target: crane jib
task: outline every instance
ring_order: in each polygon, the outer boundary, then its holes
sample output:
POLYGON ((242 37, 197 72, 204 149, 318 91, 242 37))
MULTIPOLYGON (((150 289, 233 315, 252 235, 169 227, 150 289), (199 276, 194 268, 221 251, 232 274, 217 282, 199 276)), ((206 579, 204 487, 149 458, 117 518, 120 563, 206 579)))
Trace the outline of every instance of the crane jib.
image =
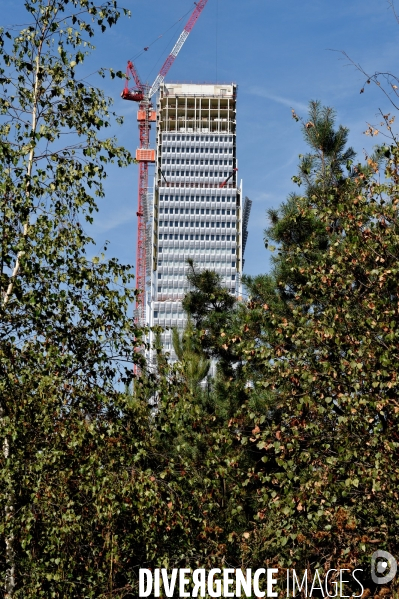
POLYGON ((197 4, 195 9, 184 29, 189 33, 193 28, 197 20, 206 4, 208 0, 200 0, 197 4))
POLYGON ((148 95, 149 99, 157 92, 173 63, 193 28, 208 0, 200 0, 197 4, 188 22, 183 30, 171 52, 167 58, 151 88, 148 95))
POLYGON ((165 76, 173 63, 183 45, 188 37, 189 33, 184 30, 178 41, 175 45, 170 54, 166 60, 160 72, 161 75, 165 76))

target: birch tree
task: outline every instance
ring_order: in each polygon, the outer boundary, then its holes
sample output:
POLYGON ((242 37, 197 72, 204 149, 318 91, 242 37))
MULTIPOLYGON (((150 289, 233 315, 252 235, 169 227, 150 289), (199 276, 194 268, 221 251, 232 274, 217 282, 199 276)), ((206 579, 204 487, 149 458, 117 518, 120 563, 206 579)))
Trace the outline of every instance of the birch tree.
MULTIPOLYGON (((4 544, 0 553, 0 570, 6 597, 32 596, 22 582, 28 571, 37 581, 36 597, 42 596, 40 575, 27 566, 35 551, 29 524, 39 517, 41 475, 32 478, 36 458, 38 471, 49 458, 48 454, 54 441, 50 430, 69 428, 65 421, 91 423, 106 410, 104 400, 112 401, 118 379, 128 379, 134 352, 132 339, 139 337, 127 312, 134 295, 130 285, 132 276, 129 268, 115 261, 88 257, 91 240, 84 228, 92 222, 98 199, 104 197, 103 183, 107 164, 129 165, 132 157, 115 139, 104 134, 116 116, 111 109, 111 102, 100 89, 79 78, 80 68, 94 47, 91 41, 96 31, 102 33, 116 24, 122 13, 115 0, 99 4, 89 0, 28 0, 25 5, 30 23, 18 32, 0 29, 0 432, 3 450, 1 458, 0 500, 5 518, 1 531, 4 544), (37 494, 30 493, 37 486, 37 494)), ((101 70, 97 75, 105 77, 107 70, 101 70)), ((36 552, 41 542, 36 538, 36 552)))

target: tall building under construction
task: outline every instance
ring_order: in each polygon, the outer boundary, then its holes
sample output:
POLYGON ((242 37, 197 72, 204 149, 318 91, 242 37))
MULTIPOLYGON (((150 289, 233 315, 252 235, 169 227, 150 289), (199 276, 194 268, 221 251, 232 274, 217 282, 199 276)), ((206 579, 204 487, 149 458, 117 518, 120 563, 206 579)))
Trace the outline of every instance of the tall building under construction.
MULTIPOLYGON (((147 234, 147 258, 150 275, 146 297, 146 321, 151 326, 174 327, 183 328, 185 321, 181 301, 188 288, 186 276, 188 258, 192 258, 199 269, 212 269, 221 275, 224 285, 238 298, 241 294, 241 278, 251 202, 247 198, 243 202, 242 188, 237 179, 236 108, 237 88, 235 84, 223 85, 162 83, 158 97, 156 116, 156 139, 155 172, 152 218, 147 234)), ((163 343, 166 350, 171 350, 171 330, 163 333, 163 343)))

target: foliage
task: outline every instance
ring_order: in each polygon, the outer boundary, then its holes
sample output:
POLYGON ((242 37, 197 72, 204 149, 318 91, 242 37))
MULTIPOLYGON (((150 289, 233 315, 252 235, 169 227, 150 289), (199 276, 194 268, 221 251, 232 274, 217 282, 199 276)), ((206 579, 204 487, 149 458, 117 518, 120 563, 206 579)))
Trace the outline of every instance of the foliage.
POLYGON ((183 299, 183 308, 192 320, 200 334, 201 345, 204 351, 208 356, 218 358, 220 369, 227 375, 232 375, 232 368, 234 364, 240 361, 239 357, 230 352, 223 342, 224 330, 231 327, 236 315, 237 300, 223 284, 221 276, 210 270, 199 271, 192 260, 188 259, 187 279, 190 285, 190 290, 183 299))
MULTIPOLYGON (((262 304, 270 305, 282 315, 289 317, 292 303, 298 303, 297 286, 306 283, 302 273, 302 266, 318 263, 319 253, 327 251, 331 233, 340 226, 338 215, 333 216, 328 229, 311 208, 324 202, 328 196, 337 196, 346 180, 365 170, 360 164, 352 169, 352 161, 355 156, 354 149, 346 147, 349 130, 341 125, 336 127, 336 114, 332 108, 324 106, 318 101, 310 101, 307 118, 303 119, 294 114, 294 118, 301 123, 302 133, 310 151, 300 158, 297 177, 293 177, 293 181, 304 187, 304 194, 291 193, 278 209, 269 209, 267 213, 269 225, 265 232, 265 245, 274 251, 270 241, 277 243, 279 252, 271 258, 273 267, 271 274, 259 276, 255 279, 244 277, 243 281, 253 301, 262 304), (295 253, 296 269, 292 268, 292 251, 295 247, 298 251, 295 253), (311 248, 306 244, 311 236, 313 239, 311 248), (291 257, 289 262, 284 258, 287 251, 291 257)), ((301 298, 302 306, 305 310, 305 304, 301 298)))
MULTIPOLYGON (((148 483, 144 473, 132 479, 132 468, 148 424, 147 407, 125 407, 124 395, 115 390, 122 381, 129 381, 140 335, 128 313, 134 297, 130 269, 115 260, 88 256, 91 241, 82 223, 91 223, 97 199, 104 196, 103 185, 107 164, 129 165, 132 157, 111 138, 99 137, 111 122, 110 102, 99 89, 80 81, 76 73, 91 46, 89 41, 98 27, 102 31, 115 24, 121 15, 114 1, 99 5, 85 1, 26 2, 33 23, 12 38, 9 31, 1 31, 0 162, 1 265, 0 350, 0 432, 3 451, 0 457, 0 510, 7 515, 1 526, 0 577, 8 597, 96 597, 115 591, 120 570, 130 571, 126 559, 130 549, 119 558, 124 543, 120 513, 127 510, 126 489, 140 494, 148 483), (142 422, 142 429, 133 439, 129 437, 142 422), (70 139, 69 146, 61 145, 64 138, 70 139)), ((120 586, 127 584, 124 572, 120 586)), ((130 522, 137 522, 137 511, 130 522)))
POLYGON ((173 347, 180 364, 182 373, 189 390, 193 394, 199 389, 199 385, 205 378, 209 372, 211 363, 206 357, 196 337, 191 319, 188 320, 184 330, 180 336, 178 329, 174 328, 172 332, 172 337, 173 347))
POLYGON ((309 198, 316 194, 325 193, 330 189, 339 186, 345 179, 343 168, 347 165, 348 161, 353 161, 356 154, 352 147, 346 148, 349 130, 341 125, 335 130, 336 112, 330 107, 322 106, 320 101, 309 101, 308 119, 306 123, 293 112, 294 118, 302 121, 302 130, 304 139, 312 151, 301 157, 297 176, 292 179, 299 184, 305 183, 306 194, 309 198))
POLYGON ((157 370, 148 369, 141 357, 142 334, 128 315, 133 297, 130 268, 111 259, 87 257, 91 241, 80 222, 91 222, 108 163, 131 164, 131 156, 112 139, 100 139, 99 133, 111 123, 110 104, 100 90, 78 81, 76 73, 96 29, 116 24, 120 14, 114 1, 99 7, 85 0, 53 0, 49 3, 26 2, 34 22, 12 39, 8 32, 1 32, 1 191, 0 432, 3 451, 0 456, 1 576, 9 598, 136 597, 138 567, 209 567, 227 564, 238 567, 353 567, 364 563, 376 546, 398 553, 398 434, 397 350, 399 334, 398 285, 399 236, 398 231, 399 146, 394 139, 383 151, 387 181, 381 184, 378 162, 370 157, 368 169, 350 166, 353 150, 346 148, 347 129, 335 127, 334 112, 314 102, 304 132, 313 152, 301 160, 300 175, 305 184, 305 197, 292 196, 280 210, 269 214, 273 222, 267 235, 280 245, 272 274, 245 279, 251 299, 238 303, 213 271, 198 271, 190 261, 188 277, 191 288, 182 305, 192 319, 182 337, 174 332, 174 345, 180 364, 169 365, 156 336, 157 370), (218 359, 219 370, 211 386, 201 391, 198 384, 208 373, 210 359, 218 359), (141 373, 130 386, 134 361, 140 361, 141 373), (63 148, 61 139, 71 132, 71 144, 63 148))
POLYGON ((263 328, 275 330, 268 343, 242 341, 239 346, 248 363, 248 377, 254 369, 263 372, 263 380, 256 380, 252 393, 268 393, 269 410, 253 412, 253 435, 243 438, 244 443, 253 444, 263 453, 251 475, 259 479, 258 511, 249 549, 255 561, 266 560, 281 567, 345 567, 366 565, 377 544, 395 555, 398 551, 399 534, 396 512, 398 475, 396 463, 398 454, 397 349, 399 334, 397 268, 399 254, 398 219, 399 146, 395 143, 385 149, 387 183, 381 183, 377 163, 370 164, 375 172, 373 177, 361 173, 312 206, 304 201, 299 214, 305 219, 315 219, 330 232, 328 250, 318 252, 319 234, 315 229, 301 245, 287 247, 282 258, 298 279, 295 300, 288 316, 283 316, 272 306, 263 306, 263 328), (338 211, 341 228, 331 232, 329 226, 338 211), (316 250, 317 260, 306 262, 300 257, 316 250))

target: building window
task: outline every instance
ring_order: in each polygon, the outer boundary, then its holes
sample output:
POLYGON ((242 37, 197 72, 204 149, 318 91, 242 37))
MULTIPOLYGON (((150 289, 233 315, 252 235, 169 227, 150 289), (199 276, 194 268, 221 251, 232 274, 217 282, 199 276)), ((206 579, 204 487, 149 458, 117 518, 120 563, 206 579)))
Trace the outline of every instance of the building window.
POLYGON ((158 273, 158 279, 161 279, 162 278, 162 274, 158 273))
POLYGON ((233 260, 231 264, 233 268, 236 266, 236 262, 234 261, 233 260))
POLYGON ((158 311, 154 311, 154 318, 158 318, 158 311))
POLYGON ((235 280, 236 276, 237 275, 231 275, 231 279, 234 280, 235 280))

